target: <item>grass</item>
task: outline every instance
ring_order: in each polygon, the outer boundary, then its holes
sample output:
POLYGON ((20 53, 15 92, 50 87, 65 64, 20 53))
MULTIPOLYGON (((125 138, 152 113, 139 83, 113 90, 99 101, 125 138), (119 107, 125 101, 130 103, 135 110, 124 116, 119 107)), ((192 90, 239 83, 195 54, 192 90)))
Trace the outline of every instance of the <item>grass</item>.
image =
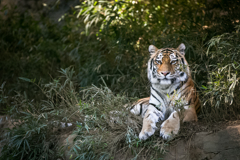
MULTIPOLYGON (((46 99, 41 101, 36 101, 28 99, 26 95, 19 93, 12 97, 11 104, 4 100, 4 84, 2 84, 1 91, 1 97, 3 101, 9 108, 8 113, 16 127, 7 130, 2 138, 1 143, 5 144, 2 149, 1 154, 1 159, 52 159, 66 156, 64 152, 65 148, 59 148, 58 143, 59 136, 67 132, 59 133, 61 122, 68 123, 73 123, 73 127, 68 134, 73 133, 77 135, 68 151, 71 158, 80 159, 115 159, 120 156, 122 159, 129 158, 136 159, 142 157, 151 157, 152 160, 163 156, 166 151, 166 147, 168 143, 159 138, 159 131, 148 140, 143 142, 138 139, 138 134, 141 129, 142 121, 135 116, 130 114, 125 106, 138 99, 136 98, 130 98, 123 94, 115 94, 109 89, 102 78, 103 85, 99 87, 93 85, 90 87, 82 88, 80 92, 76 91, 75 73, 74 68, 70 67, 65 69, 62 69, 58 72, 62 75, 46 84, 25 78, 20 79, 33 84, 39 88, 46 99)), ((201 118, 210 121, 218 121, 218 118, 226 119, 230 119, 234 116, 239 117, 235 114, 239 112, 237 108, 226 105, 227 101, 223 102, 219 102, 223 106, 217 106, 209 107, 208 103, 217 104, 218 96, 210 96, 209 93, 215 93, 211 83, 207 83, 211 86, 203 86, 202 99, 203 103, 201 118), (212 99, 214 97, 217 99, 212 99)), ((226 84, 223 88, 217 87, 219 93, 223 93, 227 89, 232 96, 232 90, 236 93, 235 88, 231 88, 234 83, 223 77, 219 80, 226 80, 226 84)), ((226 74, 223 68, 218 74, 226 74)), ((238 84, 236 80, 234 87, 238 84)), ((217 94, 220 96, 223 94, 217 94)))
MULTIPOLYGON (((238 61, 240 48, 239 25, 228 33, 222 33, 218 30, 219 35, 200 29, 207 24, 201 11, 204 7, 203 3, 188 3, 182 2, 176 5, 170 2, 157 2, 155 6, 147 3, 140 2, 136 4, 117 2, 101 2, 103 8, 98 12, 99 6, 94 3, 90 6, 90 1, 75 9, 73 13, 65 15, 64 24, 59 26, 42 17, 41 21, 37 21, 27 13, 23 14, 16 14, 13 10, 6 21, 0 16, 1 36, 0 51, 4 57, 0 60, 1 85, 0 90, 0 113, 8 116, 12 127, 7 128, 1 138, 1 152, 0 159, 49 159, 66 158, 65 150, 72 159, 138 159, 146 157, 153 159, 161 158, 166 151, 167 146, 175 141, 165 142, 159 137, 159 131, 156 131, 155 135, 143 142, 137 138, 143 122, 129 113, 128 109, 123 107, 138 99, 149 95, 149 86, 146 73, 146 65, 149 54, 147 50, 149 44, 153 44, 159 47, 176 47, 181 43, 186 43, 186 56, 192 71, 192 76, 199 92, 202 103, 202 110, 199 116, 200 122, 213 123, 217 121, 239 119, 239 73, 240 65, 238 61), (73 140, 73 145, 61 147, 58 142, 67 138, 69 134, 77 135, 73 140), (61 127, 61 123, 71 123, 74 125, 65 129, 61 127), (192 10, 197 9, 197 17, 192 17, 192 10), (139 14, 140 8, 144 7, 144 13, 139 14), (76 18, 76 13, 80 13, 80 19, 76 18), (190 22, 193 18, 197 22, 190 22), (178 15, 179 12, 187 13, 178 15), (113 16, 108 20, 107 16, 113 16)), ((192 134, 181 131, 177 139, 192 134)), ((209 26, 210 30, 214 30, 214 26, 209 26)), ((1 11, 5 12, 7 8, 1 11)))
POLYGON ((13 128, 7 130, 2 138, 1 143, 5 144, 2 149, 1 154, 1 159, 52 159, 65 156, 58 149, 58 155, 55 154, 58 140, 59 134, 57 131, 60 127, 61 122, 71 122, 74 126, 74 132, 77 136, 72 147, 69 151, 74 159, 112 159, 116 156, 138 158, 136 157, 151 155, 152 158, 159 157, 164 151, 164 147, 166 144, 162 139, 154 137, 144 143, 138 139, 138 133, 140 132, 142 121, 133 115, 129 114, 128 110, 123 106, 137 99, 135 98, 131 99, 123 95, 115 94, 106 86, 98 87, 94 86, 83 89, 80 93, 76 92, 72 79, 74 74, 74 70, 70 68, 60 70, 62 75, 60 79, 55 79, 51 82, 47 84, 42 84, 36 83, 28 79, 23 79, 38 86, 47 99, 39 102, 34 102, 33 100, 29 100, 21 94, 17 94, 14 98, 14 102, 8 112, 13 122, 17 122, 13 128))

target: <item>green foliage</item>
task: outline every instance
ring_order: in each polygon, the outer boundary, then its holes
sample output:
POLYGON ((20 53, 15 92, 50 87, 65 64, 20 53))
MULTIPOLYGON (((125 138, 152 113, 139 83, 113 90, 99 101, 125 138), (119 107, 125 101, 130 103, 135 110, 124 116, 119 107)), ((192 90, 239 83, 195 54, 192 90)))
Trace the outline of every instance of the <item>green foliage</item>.
MULTIPOLYGON (((14 90, 25 91, 30 98, 34 95, 38 94, 39 90, 31 84, 25 83, 20 85, 20 79, 17 77, 26 77, 30 79, 42 79, 45 83, 50 81, 49 74, 53 77, 59 76, 58 69, 74 65, 77 76, 77 80, 80 87, 84 87, 93 84, 98 86, 102 83, 101 76, 113 92, 126 93, 130 96, 136 96, 141 97, 148 96, 149 90, 146 74, 146 65, 149 55, 147 49, 149 44, 153 44, 160 48, 165 47, 177 47, 181 42, 185 43, 187 47, 186 54, 189 64, 193 64, 193 68, 200 64, 205 56, 204 44, 209 38, 210 33, 206 30, 201 29, 204 26, 210 26, 211 22, 207 18, 205 11, 206 5, 205 1, 153 1, 93 1, 88 0, 81 3, 72 10, 72 14, 66 14, 61 18, 62 24, 57 25, 40 15, 38 19, 32 16, 28 13, 20 14, 14 10, 9 13, 7 20, 2 17, 1 24, 1 50, 3 57, 0 61, 1 82, 7 81, 6 85, 8 92, 13 93, 14 90)), ((194 78, 199 82, 205 81, 202 75, 194 74, 194 78)), ((2 13, 9 9, 3 8, 2 13)), ((40 99, 44 97, 36 96, 40 99)), ((204 71, 204 67, 200 69, 204 71)))
MULTIPOLYGON (((52 76, 56 76, 55 72, 57 68, 61 66, 70 65, 66 57, 61 51, 64 50, 64 46, 60 45, 62 40, 64 37, 58 29, 58 27, 50 22, 46 19, 40 19, 45 22, 41 24, 39 23, 41 22, 36 20, 28 14, 11 14, 7 20, 1 19, 0 21, 1 31, 0 29, 1 39, 0 50, 1 54, 0 67, 1 77, 0 82, 7 81, 6 86, 8 90, 8 93, 13 93, 14 90, 22 91, 23 90, 27 91, 26 88, 30 87, 28 91, 35 92, 37 88, 32 85, 20 84, 18 77, 26 77, 32 79, 38 79, 42 78, 46 82, 50 80, 49 75, 50 72, 52 76), (62 60, 66 63, 61 64, 62 60)), ((28 94, 29 97, 33 94, 28 94)))
POLYGON ((38 19, 27 12, 23 13, 3 6, 0 15, 0 51, 1 55, 0 64, 1 82, 0 93, 0 101, 1 115, 7 109, 14 127, 7 130, 1 140, 3 146, 0 159, 56 159, 62 156, 66 148, 59 148, 58 140, 62 133, 57 132, 61 124, 71 122, 74 127, 69 129, 78 135, 70 148, 71 158, 82 159, 113 159, 121 154, 123 158, 131 158, 136 159, 142 156, 147 156, 151 159, 159 158, 165 150, 166 143, 162 139, 152 136, 149 140, 142 142, 137 138, 143 122, 131 114, 123 106, 137 99, 132 97, 144 97, 149 96, 149 85, 147 80, 146 65, 149 58, 148 47, 152 43, 159 48, 168 47, 176 48, 180 43, 186 43, 186 57, 192 71, 192 75, 200 94, 200 98, 203 104, 201 117, 209 121, 214 121, 233 118, 239 118, 239 60, 239 20, 235 17, 237 7, 228 9, 235 4, 218 1, 218 7, 223 9, 218 12, 211 8, 210 2, 200 0, 160 1, 133 1, 129 0, 123 1, 104 1, 86 0, 78 5, 70 13, 63 16, 60 23, 56 24, 41 14, 38 19), (236 30, 231 28, 237 24, 236 30), (228 22, 228 25, 223 25, 223 22, 228 22))
MULTIPOLYGON (((60 124, 67 122, 71 122, 79 118, 80 115, 76 114, 79 107, 76 107, 78 94, 75 91, 73 85, 72 76, 74 72, 72 69, 68 68, 65 70, 60 70, 63 76, 59 79, 47 84, 36 84, 42 91, 43 95, 47 97, 47 100, 43 100, 39 102, 35 102, 34 100, 29 100, 26 95, 16 94, 12 99, 12 103, 9 109, 8 113, 10 115, 11 123, 15 126, 11 129, 6 130, 5 134, 1 142, 4 145, 1 152, 1 159, 52 159, 56 158, 55 150, 57 142, 58 135, 57 130, 60 124), (58 81, 64 79, 64 84, 61 85, 58 81)), ((27 81, 30 79, 21 78, 27 81)))
MULTIPOLYGON (((54 159, 65 156, 61 151, 59 144, 60 135, 59 131, 61 123, 69 122, 73 123, 75 131, 74 132, 78 135, 73 145, 70 149, 71 156, 77 159, 110 159, 116 155, 120 148, 124 148, 123 152, 125 157, 131 155, 136 158, 141 155, 148 155, 155 151, 153 158, 160 156, 164 149, 165 144, 162 139, 153 137, 145 143, 141 142, 138 138, 138 134, 141 128, 142 121, 128 112, 127 108, 122 107, 135 99, 131 99, 123 95, 116 95, 106 86, 98 87, 94 86, 83 89, 79 94, 75 90, 75 83, 72 81, 74 73, 73 69, 67 68, 60 71, 62 76, 58 79, 54 79, 52 82, 45 84, 35 83, 40 89, 47 99, 39 102, 27 99, 24 95, 18 94, 13 97, 13 102, 9 111, 14 128, 6 130, 1 142, 4 145, 1 150, 1 159, 54 159), (149 150, 150 147, 154 150, 149 150)), ((62 148, 63 152, 68 149, 62 148)))
POLYGON ((208 81, 206 85, 207 86, 203 86, 204 101, 204 105, 211 106, 217 110, 221 109, 230 110, 231 110, 230 115, 235 113, 232 112, 238 113, 238 108, 236 107, 239 101, 239 87, 237 87, 239 82, 240 63, 238 61, 240 53, 239 48, 240 50, 239 32, 240 26, 236 26, 236 31, 232 33, 226 33, 219 36, 213 37, 209 42, 208 46, 208 50, 206 54, 209 59, 205 64, 207 67, 208 81))

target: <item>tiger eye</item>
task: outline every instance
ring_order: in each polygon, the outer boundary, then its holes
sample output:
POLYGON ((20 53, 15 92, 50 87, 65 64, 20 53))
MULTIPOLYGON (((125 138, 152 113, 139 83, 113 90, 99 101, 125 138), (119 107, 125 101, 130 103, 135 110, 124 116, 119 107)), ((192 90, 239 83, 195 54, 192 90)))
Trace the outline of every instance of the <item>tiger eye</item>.
POLYGON ((171 62, 171 64, 175 64, 176 66, 177 60, 175 60, 171 62))
POLYGON ((161 61, 159 60, 155 60, 155 61, 157 64, 161 64, 161 61))

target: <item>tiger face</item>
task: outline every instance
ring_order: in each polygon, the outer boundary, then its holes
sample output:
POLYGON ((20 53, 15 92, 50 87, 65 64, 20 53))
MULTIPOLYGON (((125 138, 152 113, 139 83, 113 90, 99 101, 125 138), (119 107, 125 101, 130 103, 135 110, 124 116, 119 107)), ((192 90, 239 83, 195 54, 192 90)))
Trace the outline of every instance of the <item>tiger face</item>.
POLYGON ((177 49, 171 48, 165 48, 159 49, 152 45, 149 46, 149 51, 151 55, 151 57, 148 63, 148 77, 149 81, 153 84, 158 84, 162 86, 167 86, 171 85, 175 83, 178 83, 182 81, 186 81, 188 79, 189 71, 188 65, 184 55, 185 55, 185 46, 184 44, 180 44, 180 45, 177 49))

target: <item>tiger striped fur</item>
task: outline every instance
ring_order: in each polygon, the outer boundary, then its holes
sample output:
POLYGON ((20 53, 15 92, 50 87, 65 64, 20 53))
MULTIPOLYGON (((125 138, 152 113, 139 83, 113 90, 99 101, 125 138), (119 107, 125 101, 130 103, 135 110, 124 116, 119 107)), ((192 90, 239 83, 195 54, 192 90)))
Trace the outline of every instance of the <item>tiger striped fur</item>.
POLYGON ((131 113, 141 116, 143 119, 143 125, 139 137, 142 140, 146 140, 149 136, 153 135, 156 129, 157 129, 156 124, 157 122, 162 121, 160 133, 163 139, 170 139, 174 137, 178 132, 180 128, 180 118, 184 122, 197 121, 197 116, 196 111, 200 110, 200 101, 192 80, 188 64, 185 58, 185 44, 181 44, 177 49, 171 48, 165 48, 159 49, 152 45, 149 46, 150 58, 148 62, 148 78, 151 84, 150 89, 150 97, 141 99, 134 105, 130 109, 131 113), (183 114, 179 114, 181 113, 179 108, 176 108, 176 103, 180 101, 183 105, 182 106, 183 110, 183 114))

